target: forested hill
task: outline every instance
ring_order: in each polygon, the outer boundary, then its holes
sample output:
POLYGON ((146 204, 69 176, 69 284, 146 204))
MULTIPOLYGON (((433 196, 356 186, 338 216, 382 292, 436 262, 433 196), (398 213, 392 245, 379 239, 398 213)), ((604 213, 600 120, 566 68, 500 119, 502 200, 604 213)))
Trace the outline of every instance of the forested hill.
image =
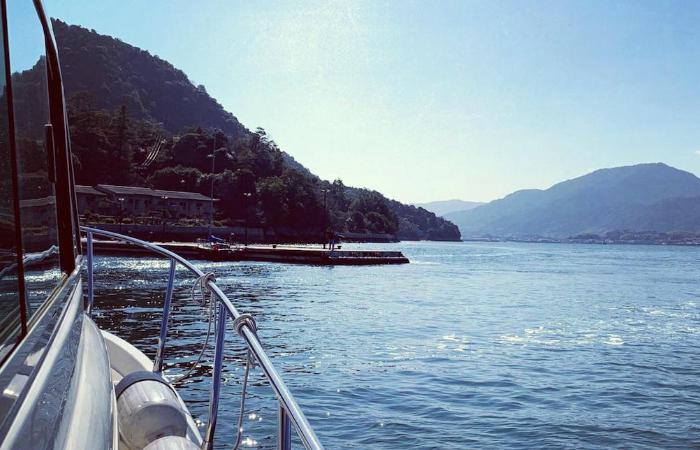
POLYGON ((376 191, 347 187, 339 179, 331 182, 320 179, 280 149, 262 128, 252 133, 207 93, 203 86, 195 86, 184 73, 160 58, 117 39, 56 20, 53 25, 59 50, 66 92, 77 183, 90 185, 100 183, 146 185, 158 188, 201 192, 208 195, 212 180, 212 158, 207 157, 213 150, 215 196, 220 199, 218 220, 223 223, 252 222, 275 230, 279 235, 307 239, 322 235, 327 227, 339 232, 396 234, 399 239, 459 240, 460 234, 456 226, 426 210, 388 199, 376 191))
POLYGON ((82 27, 69 25, 59 20, 53 20, 53 27, 58 45, 66 93, 88 92, 94 95, 95 107, 112 110, 124 104, 132 117, 139 119, 148 119, 160 122, 165 130, 171 133, 178 133, 185 127, 198 125, 216 128, 231 136, 237 137, 249 132, 232 114, 226 111, 215 99, 208 95, 203 86, 195 86, 183 72, 157 56, 109 36, 102 35, 82 27))

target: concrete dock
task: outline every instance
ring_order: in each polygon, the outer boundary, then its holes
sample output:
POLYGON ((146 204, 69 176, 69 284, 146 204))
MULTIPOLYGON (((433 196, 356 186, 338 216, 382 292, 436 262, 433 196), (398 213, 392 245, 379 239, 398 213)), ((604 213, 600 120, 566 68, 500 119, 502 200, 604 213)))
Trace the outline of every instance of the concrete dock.
MULTIPOLYGON (((410 262, 400 251, 332 250, 307 247, 279 246, 213 246, 195 243, 170 242, 164 243, 154 242, 160 246, 189 259, 201 259, 213 261, 258 261, 320 265, 372 265, 405 264, 410 262)), ((119 241, 101 240, 93 240, 94 250, 97 255, 154 255, 150 251, 139 246, 119 241)))

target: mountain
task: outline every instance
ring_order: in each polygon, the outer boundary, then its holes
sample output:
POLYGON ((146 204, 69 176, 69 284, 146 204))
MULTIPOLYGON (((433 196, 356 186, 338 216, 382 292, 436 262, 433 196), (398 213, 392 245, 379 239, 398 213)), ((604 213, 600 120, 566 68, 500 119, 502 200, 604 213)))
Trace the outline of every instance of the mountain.
POLYGON ((445 218, 456 223, 464 237, 474 237, 493 236, 519 238, 540 237, 562 238, 580 234, 592 233, 599 234, 616 230, 647 231, 700 231, 700 208, 700 179, 693 174, 659 163, 604 169, 570 180, 559 183, 546 190, 533 189, 518 191, 507 196, 471 210, 449 214, 445 218), (692 211, 699 212, 693 217, 692 211))
POLYGON ((164 129, 171 133, 180 132, 184 127, 204 125, 220 129, 226 134, 237 137, 249 132, 237 119, 208 94, 203 86, 195 86, 183 72, 157 56, 109 36, 99 34, 92 30, 67 24, 59 20, 53 20, 53 29, 58 44, 65 89, 68 95, 79 92, 89 92, 95 98, 97 107, 110 110, 126 104, 129 114, 138 119, 147 119, 161 123, 164 129))
MULTIPOLYGON (((455 225, 425 210, 390 200, 376 191, 344 186, 340 179, 333 182, 322 180, 279 148, 263 129, 251 132, 208 94, 203 86, 195 86, 181 70, 149 52, 88 29, 54 20, 53 25, 60 56, 71 128, 71 137, 77 182, 87 184, 102 183, 144 185, 160 188, 208 193, 212 184, 216 184, 222 222, 251 221, 272 229, 279 236, 301 240, 323 235, 327 226, 339 232, 396 234, 399 239, 459 240, 459 230, 455 225), (215 147, 215 173, 211 175, 212 159, 206 159, 215 147), (147 155, 157 145, 159 149, 153 160, 147 163, 147 155)), ((32 78, 31 70, 12 75, 19 81, 32 78)))
POLYGON ((476 202, 453 199, 454 200, 437 201, 413 204, 414 206, 422 208, 434 213, 438 216, 444 216, 451 213, 470 210, 485 203, 480 202, 476 202))

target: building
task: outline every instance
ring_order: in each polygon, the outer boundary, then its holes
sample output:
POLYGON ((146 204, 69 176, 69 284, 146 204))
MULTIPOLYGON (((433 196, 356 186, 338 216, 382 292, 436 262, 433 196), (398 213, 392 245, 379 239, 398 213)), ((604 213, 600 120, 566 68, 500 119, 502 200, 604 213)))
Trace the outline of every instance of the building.
POLYGON ((119 217, 149 217, 158 216, 162 217, 164 209, 158 197, 152 189, 145 187, 122 186, 99 184, 93 187, 99 191, 105 194, 112 205, 112 215, 119 217))
POLYGON ((195 219, 207 219, 211 217, 213 205, 217 200, 198 193, 178 191, 157 190, 145 187, 123 186, 100 184, 93 187, 85 186, 75 186, 80 214, 84 214, 87 210, 101 214, 113 215, 118 218, 125 217, 135 218, 140 217, 154 217, 172 219, 190 218, 195 219), (106 204, 105 208, 99 207, 106 204))
POLYGON ((107 195, 90 186, 75 185, 75 188, 78 205, 78 209, 82 215, 88 212, 98 214, 111 214, 112 205, 107 200, 107 195))
POLYGON ((213 203, 218 201, 218 199, 211 199, 210 197, 197 193, 179 191, 153 190, 160 199, 164 200, 167 210, 175 214, 179 218, 207 218, 211 216, 213 203))

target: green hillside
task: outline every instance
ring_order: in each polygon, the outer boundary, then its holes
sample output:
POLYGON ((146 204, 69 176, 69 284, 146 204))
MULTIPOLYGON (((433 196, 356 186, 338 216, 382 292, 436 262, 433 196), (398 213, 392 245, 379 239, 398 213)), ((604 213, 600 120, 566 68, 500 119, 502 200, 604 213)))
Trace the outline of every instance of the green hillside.
POLYGON ((55 20, 53 25, 59 50, 69 107, 69 116, 77 182, 83 184, 109 183, 114 184, 149 185, 156 188, 195 191, 209 195, 213 176, 215 197, 220 198, 218 219, 225 224, 243 220, 275 229, 278 235, 312 239, 320 238, 328 226, 337 232, 376 233, 396 234, 399 239, 457 240, 461 236, 455 225, 423 209, 393 201, 374 191, 343 186, 342 180, 329 181, 321 180, 281 150, 263 129, 250 132, 200 86, 195 86, 184 73, 160 58, 117 39, 55 20), (153 162, 146 161, 150 150, 156 146, 161 148, 153 162), (213 173, 211 153, 215 153, 213 173))

